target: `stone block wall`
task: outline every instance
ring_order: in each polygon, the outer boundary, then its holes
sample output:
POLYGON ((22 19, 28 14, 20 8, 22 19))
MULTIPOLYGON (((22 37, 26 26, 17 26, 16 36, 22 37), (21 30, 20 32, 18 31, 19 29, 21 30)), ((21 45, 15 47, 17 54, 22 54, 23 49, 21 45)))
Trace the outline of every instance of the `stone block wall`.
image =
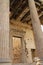
MULTIPOLYGON (((26 53, 26 61, 27 63, 32 63, 33 62, 33 59, 32 59, 32 52, 31 52, 31 49, 36 49, 36 46, 35 47, 34 34, 33 34, 33 30, 31 29, 31 26, 29 27, 29 25, 28 25, 28 28, 27 25, 25 24, 22 26, 22 24, 20 23, 19 22, 17 23, 17 20, 16 23, 15 22, 14 20, 12 22, 14 22, 13 24, 10 24, 11 31, 16 30, 16 31, 19 31, 20 33, 21 34, 21 32, 22 32, 22 35, 23 35, 23 30, 26 33, 24 34, 24 40, 23 39, 25 45, 26 45, 27 51, 25 53, 26 53), (24 25, 26 25, 25 27, 24 25), (27 54, 28 51, 28 54, 27 54), (22 31, 20 32, 20 31, 22 31), (24 26, 24 27, 23 26, 24 26)), ((11 33, 12 36, 14 33, 15 35, 18 36, 15 34, 15 32, 11 33)), ((21 35, 20 35, 21 36, 21 35)))

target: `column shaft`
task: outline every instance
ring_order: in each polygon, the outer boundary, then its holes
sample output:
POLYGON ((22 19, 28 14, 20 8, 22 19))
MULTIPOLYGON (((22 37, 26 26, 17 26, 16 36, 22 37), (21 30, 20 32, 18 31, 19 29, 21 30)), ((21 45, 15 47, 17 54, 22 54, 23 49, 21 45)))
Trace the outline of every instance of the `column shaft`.
POLYGON ((0 62, 7 62, 9 59, 9 0, 0 0, 0 62))
POLYGON ((34 32, 35 39, 36 47, 37 51, 36 49, 37 53, 37 55, 41 58, 43 58, 43 33, 42 33, 40 21, 38 15, 35 4, 34 0, 28 0, 30 11, 31 19, 34 32))

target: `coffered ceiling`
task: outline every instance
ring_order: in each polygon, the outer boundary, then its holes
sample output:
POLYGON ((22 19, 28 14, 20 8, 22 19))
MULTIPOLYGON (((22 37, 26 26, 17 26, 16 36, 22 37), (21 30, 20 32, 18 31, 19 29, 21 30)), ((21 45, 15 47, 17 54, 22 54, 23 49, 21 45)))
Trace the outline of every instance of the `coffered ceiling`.
MULTIPOLYGON (((10 0, 10 20, 13 19, 20 21, 23 23, 31 24, 30 12, 28 2, 28 0, 10 0)), ((40 19, 42 24, 43 24, 43 4, 39 1, 41 0, 35 0, 35 3, 37 10, 39 18, 40 19)))

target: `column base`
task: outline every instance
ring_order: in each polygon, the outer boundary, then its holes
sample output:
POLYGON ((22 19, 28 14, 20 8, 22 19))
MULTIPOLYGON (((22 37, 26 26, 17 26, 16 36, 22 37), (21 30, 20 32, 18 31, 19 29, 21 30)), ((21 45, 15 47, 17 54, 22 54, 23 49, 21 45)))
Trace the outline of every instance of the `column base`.
POLYGON ((11 63, 11 59, 9 58, 0 58, 0 63, 11 63))
POLYGON ((12 65, 12 63, 0 63, 0 65, 12 65))
POLYGON ((11 59, 9 58, 2 58, 4 59, 0 58, 0 65, 12 65, 11 59))

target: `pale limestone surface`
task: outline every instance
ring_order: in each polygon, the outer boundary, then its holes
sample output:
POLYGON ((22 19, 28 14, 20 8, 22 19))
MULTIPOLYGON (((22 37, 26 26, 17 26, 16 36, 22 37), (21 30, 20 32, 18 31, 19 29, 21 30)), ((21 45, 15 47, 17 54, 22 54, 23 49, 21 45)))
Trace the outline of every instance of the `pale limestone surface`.
POLYGON ((0 0, 0 62, 7 62, 8 60, 8 63, 10 59, 9 56, 10 58, 9 51, 9 0, 0 0))

